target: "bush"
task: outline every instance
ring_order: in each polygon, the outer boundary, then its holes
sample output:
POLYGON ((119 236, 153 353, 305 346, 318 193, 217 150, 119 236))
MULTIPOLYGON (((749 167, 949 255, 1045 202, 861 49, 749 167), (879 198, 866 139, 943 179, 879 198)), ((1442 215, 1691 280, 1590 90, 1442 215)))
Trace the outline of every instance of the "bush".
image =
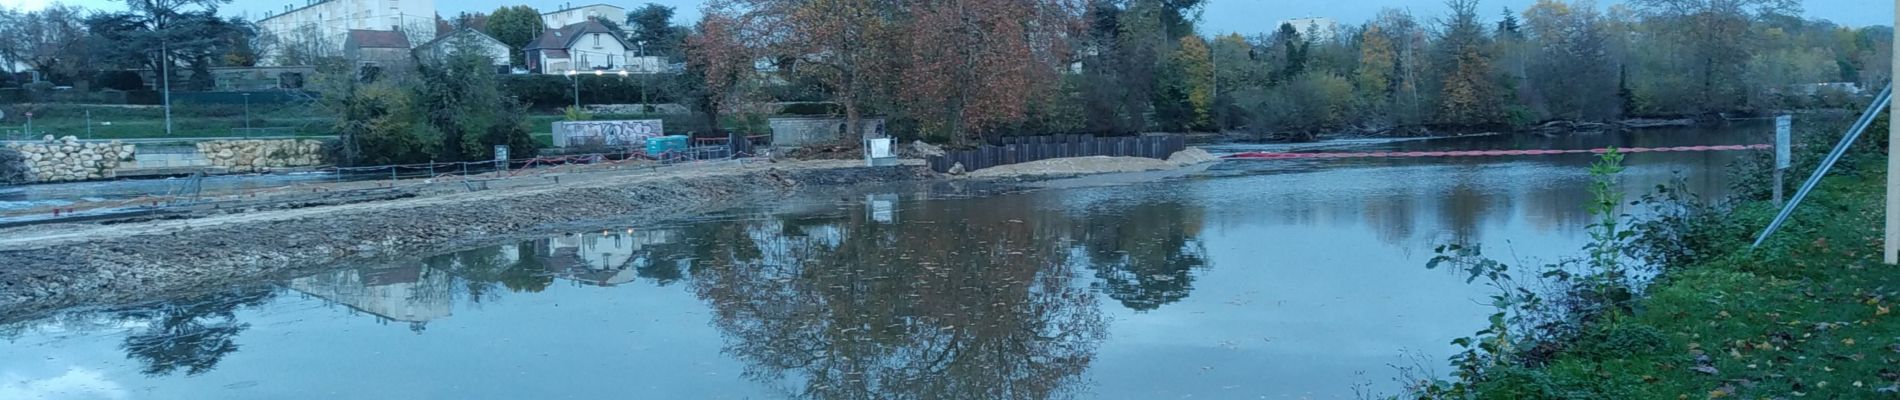
POLYGON ((1305 73, 1282 85, 1265 89, 1256 89, 1240 94, 1238 102, 1251 111, 1246 120, 1249 131, 1259 134, 1292 132, 1306 134, 1296 136, 1307 137, 1319 130, 1341 128, 1352 111, 1353 96, 1351 83, 1341 76, 1329 73, 1305 73))
POLYGON ((643 77, 636 75, 622 77, 617 74, 605 74, 598 76, 590 74, 582 74, 571 77, 559 75, 514 75, 499 77, 501 91, 516 98, 518 102, 536 110, 552 110, 572 106, 574 102, 575 79, 579 80, 579 100, 585 104, 626 104, 641 103, 644 95, 646 103, 671 103, 677 100, 671 90, 665 90, 672 80, 677 79, 677 75, 663 74, 643 77))
POLYGON ((1547 374, 1543 371, 1512 366, 1505 367, 1501 366, 1488 370, 1484 381, 1479 384, 1478 399, 1487 400, 1524 400, 1563 399, 1567 398, 1547 374))
POLYGON ((1577 343, 1577 352, 1595 359, 1621 359, 1643 354, 1652 354, 1660 352, 1667 344, 1667 338, 1662 331, 1650 326, 1634 323, 1619 323, 1601 327, 1581 338, 1577 343))
POLYGON ((94 79, 99 88, 125 91, 144 90, 144 84, 142 78, 137 72, 129 71, 102 71, 94 79))

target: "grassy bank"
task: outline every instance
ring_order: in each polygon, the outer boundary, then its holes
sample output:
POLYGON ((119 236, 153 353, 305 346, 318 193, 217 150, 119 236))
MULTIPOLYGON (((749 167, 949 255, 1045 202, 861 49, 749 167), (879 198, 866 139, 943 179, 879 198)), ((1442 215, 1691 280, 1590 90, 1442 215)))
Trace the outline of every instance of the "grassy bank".
MULTIPOLYGON (((1414 394, 1422 398, 1530 399, 1894 398, 1900 395, 1900 314, 1891 313, 1900 298, 1900 267, 1881 264, 1885 175, 1880 142, 1863 138, 1864 143, 1802 205, 1793 218, 1761 248, 1750 251, 1751 242, 1779 209, 1771 202, 1750 196, 1717 206, 1688 205, 1624 228, 1593 226, 1593 232, 1624 232, 1603 243, 1620 253, 1645 254, 1654 261, 1656 278, 1633 284, 1625 299, 1587 285, 1567 285, 1563 294, 1528 303, 1518 296, 1503 296, 1494 326, 1512 325, 1506 329, 1488 329, 1463 342, 1476 344, 1453 362, 1462 369, 1454 382, 1419 382, 1414 394)), ((1803 161, 1790 176, 1801 177, 1812 161, 1803 161)), ((1599 269, 1584 273, 1583 282, 1603 277, 1599 269)), ((1647 202, 1676 208, 1684 203, 1647 202)), ((1826 148, 1804 150, 1811 157, 1826 148)), ((1884 123, 1869 134, 1885 133, 1884 123)))
MULTIPOLYGON (((1477 387, 1482 398, 1634 398, 1662 399, 1732 397, 1741 398, 1870 398, 1893 395, 1900 370, 1900 319, 1889 311, 1900 298, 1900 269, 1879 263, 1884 180, 1872 176, 1828 180, 1824 190, 1804 204, 1798 217, 1760 250, 1748 252, 1747 230, 1709 244, 1733 251, 1696 264, 1676 267, 1648 288, 1648 296, 1636 302, 1631 316, 1595 326, 1543 365, 1528 369, 1504 368, 1477 387)), ((1776 211, 1769 203, 1751 203, 1728 216, 1737 227, 1763 227, 1776 211)))

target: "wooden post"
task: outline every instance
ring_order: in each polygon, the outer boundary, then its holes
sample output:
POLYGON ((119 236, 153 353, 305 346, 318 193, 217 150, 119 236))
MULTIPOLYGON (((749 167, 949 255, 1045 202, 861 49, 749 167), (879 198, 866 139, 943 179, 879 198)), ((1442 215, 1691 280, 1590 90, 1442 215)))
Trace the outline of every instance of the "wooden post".
MULTIPOLYGON (((1885 263, 1891 265, 1900 264, 1900 185, 1896 184, 1900 177, 1900 152, 1896 152, 1893 147, 1900 144, 1900 122, 1900 104, 1889 102, 1889 142, 1886 195, 1884 257, 1885 263)), ((1894 30, 1895 41, 1891 44, 1896 51, 1889 56, 1892 56, 1890 81, 1900 76, 1900 30, 1894 30)), ((1900 9, 1895 9, 1896 26, 1900 26, 1900 9)))

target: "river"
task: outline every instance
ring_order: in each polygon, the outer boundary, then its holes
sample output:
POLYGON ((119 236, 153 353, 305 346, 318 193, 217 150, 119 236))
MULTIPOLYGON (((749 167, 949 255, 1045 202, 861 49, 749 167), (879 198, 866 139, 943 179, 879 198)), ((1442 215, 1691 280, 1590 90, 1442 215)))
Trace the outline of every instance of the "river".
MULTIPOLYGON (((1191 175, 1090 177, 1016 185, 950 181, 879 186, 802 195, 780 202, 660 225, 618 226, 228 288, 221 292, 115 309, 82 308, 0 327, 0 399, 168 399, 869 398, 1353 398, 1356 391, 1395 393, 1399 365, 1444 372, 1451 340, 1483 327, 1487 289, 1452 271, 1424 269, 1434 245, 1452 242, 1484 243, 1489 253, 1525 263, 1576 254, 1585 240, 1588 155, 1330 160, 1230 161, 1191 175)), ((1555 138, 1499 136, 1355 145, 1352 150, 1533 149, 1764 143, 1766 127, 1741 125, 1555 138)), ((1633 153, 1622 185, 1633 195, 1680 177, 1705 197, 1724 194, 1723 168, 1743 152, 1633 153)), ((1244 151, 1259 146, 1217 146, 1214 151, 1244 151)))

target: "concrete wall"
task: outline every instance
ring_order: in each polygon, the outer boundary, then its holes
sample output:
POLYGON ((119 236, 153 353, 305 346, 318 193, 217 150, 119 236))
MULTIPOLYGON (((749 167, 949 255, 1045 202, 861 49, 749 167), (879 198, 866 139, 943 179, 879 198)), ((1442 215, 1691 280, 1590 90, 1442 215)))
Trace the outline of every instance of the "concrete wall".
POLYGON ((665 135, 662 120, 615 120, 611 121, 562 121, 553 123, 552 136, 553 147, 560 148, 585 145, 600 145, 613 147, 632 146, 642 146, 647 138, 656 137, 665 135))
MULTIPOLYGON (((797 147, 825 143, 835 143, 845 139, 845 120, 841 118, 819 117, 815 118, 770 118, 768 122, 772 131, 773 146, 786 147, 797 147)), ((865 135, 883 136, 885 120, 877 118, 862 118, 860 122, 861 129, 865 135)))
POLYGON ((113 178, 122 162, 133 160, 136 149, 134 145, 124 144, 118 141, 95 141, 81 142, 71 135, 57 140, 47 135, 41 143, 15 143, 6 145, 9 149, 19 152, 26 170, 26 182, 53 182, 113 178))
POLYGON ((211 166, 225 168, 232 172, 255 172, 275 168, 305 167, 323 165, 324 149, 321 141, 311 140, 283 139, 284 140, 226 140, 199 142, 196 146, 198 150, 211 166))

